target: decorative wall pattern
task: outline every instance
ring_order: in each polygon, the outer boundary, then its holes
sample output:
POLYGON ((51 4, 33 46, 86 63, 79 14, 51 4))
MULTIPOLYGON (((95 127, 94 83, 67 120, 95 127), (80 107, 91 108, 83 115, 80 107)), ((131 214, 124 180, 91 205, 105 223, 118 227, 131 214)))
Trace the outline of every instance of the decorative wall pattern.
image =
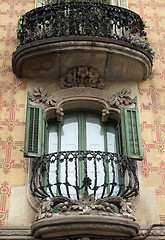
MULTIPOLYGON (((164 66, 165 62, 165 26, 165 18, 164 14, 165 8, 165 2, 160 0, 139 0, 137 1, 133 0, 129 0, 129 8, 132 10, 137 12, 143 19, 146 23, 146 30, 148 34, 149 41, 156 53, 154 60, 153 69, 153 76, 148 80, 144 82, 139 84, 139 96, 141 115, 141 123, 143 143, 144 153, 144 159, 142 163, 142 169, 143 179, 145 186, 155 186, 157 198, 157 200, 160 204, 165 198, 165 131, 165 70, 164 66)), ((159 215, 161 223, 165 223, 165 209, 161 204, 158 207, 160 211, 159 215)))
POLYGON ((0 10, 0 225, 6 225, 7 223, 9 208, 10 190, 13 185, 24 185, 24 177, 26 166, 26 161, 23 157, 23 154, 19 151, 23 149, 24 141, 24 114, 25 96, 26 82, 23 80, 19 80, 13 75, 11 63, 12 53, 15 49, 16 43, 16 27, 19 16, 34 7, 34 0, 29 1, 25 0, 22 1, 18 0, 15 1, 11 0, 0 0, 1 9, 0 10))

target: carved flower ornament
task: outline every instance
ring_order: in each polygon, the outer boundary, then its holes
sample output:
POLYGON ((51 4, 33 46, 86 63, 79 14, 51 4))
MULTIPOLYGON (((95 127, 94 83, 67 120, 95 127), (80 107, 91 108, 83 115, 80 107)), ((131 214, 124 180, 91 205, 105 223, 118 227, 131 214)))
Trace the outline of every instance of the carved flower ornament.
POLYGON ((85 66, 81 66, 79 67, 75 67, 68 70, 67 74, 59 79, 59 84, 61 88, 62 89, 74 87, 88 87, 102 89, 104 88, 104 79, 100 78, 98 70, 94 68, 92 68, 85 66))
POLYGON ((93 215, 100 215, 111 216, 122 217, 130 219, 134 221, 135 221, 133 206, 131 202, 124 200, 119 197, 108 197, 101 199, 102 198, 95 200, 95 199, 94 195, 88 195, 88 194, 87 190, 83 195, 79 195, 79 199, 77 200, 62 196, 58 196, 54 197, 50 200, 41 202, 40 207, 39 205, 38 212, 36 217, 36 221, 46 218, 50 218, 53 214, 53 210, 55 206, 58 206, 59 210, 59 212, 55 214, 60 215, 93 215))
POLYGON ((56 104, 56 102, 52 95, 49 95, 47 92, 47 91, 40 87, 41 88, 35 88, 33 94, 34 98, 32 99, 31 100, 37 103, 42 103, 46 106, 50 106, 54 107, 56 104))
MULTIPOLYGON (((110 96, 108 101, 109 107, 113 107, 116 108, 121 109, 133 103, 133 99, 130 97, 131 91, 132 90, 122 89, 121 91, 117 93, 110 96)), ((30 100, 38 104, 44 104, 46 108, 47 107, 56 107, 56 102, 53 96, 52 95, 47 93, 47 91, 40 87, 41 88, 35 88, 33 94, 33 98, 30 100)), ((62 111, 62 109, 57 109, 57 111, 62 111)), ((73 79, 73 76, 70 78, 73 79)))

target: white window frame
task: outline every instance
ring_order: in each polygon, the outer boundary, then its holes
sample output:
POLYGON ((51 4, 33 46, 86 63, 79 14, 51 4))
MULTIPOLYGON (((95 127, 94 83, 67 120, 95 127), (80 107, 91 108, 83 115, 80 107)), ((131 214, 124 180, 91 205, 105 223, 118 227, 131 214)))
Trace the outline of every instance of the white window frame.
POLYGON ((112 3, 110 4, 115 5, 121 7, 128 8, 128 0, 111 0, 112 3))

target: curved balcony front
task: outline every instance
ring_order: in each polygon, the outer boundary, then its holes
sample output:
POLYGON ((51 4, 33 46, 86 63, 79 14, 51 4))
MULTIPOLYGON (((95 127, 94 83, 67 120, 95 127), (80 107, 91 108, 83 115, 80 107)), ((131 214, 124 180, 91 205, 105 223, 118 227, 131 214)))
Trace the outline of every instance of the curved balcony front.
POLYGON ((46 155, 34 160, 32 169, 31 190, 34 197, 41 201, 36 218, 37 221, 32 225, 32 232, 34 236, 48 239, 51 238, 73 238, 85 236, 94 238, 103 237, 120 237, 126 239, 136 236, 139 227, 135 220, 133 213, 132 205, 129 199, 137 195, 139 190, 139 184, 134 163, 130 158, 119 154, 99 151, 66 151, 62 152, 58 152, 46 155))
POLYGON ((13 55, 13 71, 18 77, 37 78, 52 78, 56 79, 65 74, 71 67, 85 66, 97 68, 104 79, 111 80, 144 80, 150 77, 152 65, 152 56, 153 52, 148 43, 144 29, 144 25, 139 15, 129 10, 115 6, 98 2, 94 2, 58 1, 58 3, 45 6, 31 10, 25 14, 19 19, 17 31, 18 46, 13 55))
POLYGON ((128 157, 114 153, 98 151, 64 151, 60 152, 57 152, 42 156, 33 162, 31 184, 32 195, 40 199, 48 199, 58 195, 79 200, 79 196, 86 191, 94 196, 96 199, 113 196, 119 196, 125 199, 136 196, 138 194, 139 184, 136 173, 136 169, 132 160, 128 157))

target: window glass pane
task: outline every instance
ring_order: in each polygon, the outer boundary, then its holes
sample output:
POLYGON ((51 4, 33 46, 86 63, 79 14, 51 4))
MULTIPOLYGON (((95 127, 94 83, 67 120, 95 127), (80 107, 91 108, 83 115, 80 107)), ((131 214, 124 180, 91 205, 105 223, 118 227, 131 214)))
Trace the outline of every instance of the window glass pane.
POLYGON ((53 122, 49 124, 49 142, 48 153, 50 153, 57 152, 58 142, 57 132, 58 132, 57 128, 57 124, 54 122, 53 122))
MULTIPOLYGON (((116 129, 115 124, 112 123, 107 125, 107 151, 109 152, 116 153, 116 129)), ((114 160, 111 165, 110 163, 109 166, 109 181, 112 182, 113 182, 113 180, 117 183, 119 183, 118 169, 117 165, 114 160), (114 168, 114 172, 113 170, 114 168)), ((115 186, 113 192, 112 196, 117 194, 119 189, 118 186, 115 186)), ((109 190, 110 192, 111 190, 111 186, 109 190)))
MULTIPOLYGON (((61 151, 71 151, 78 150, 78 117, 76 116, 66 116, 64 120, 64 122, 61 129, 61 151)), ((68 176, 67 181, 71 184, 75 185, 75 164, 74 160, 72 161, 68 161, 68 159, 65 159, 60 165, 60 167, 62 171, 60 171, 60 181, 64 183, 65 181, 66 183, 66 171, 68 172, 68 176)), ((76 192, 74 188, 70 186, 69 185, 69 190, 71 197, 71 198, 75 198, 76 194, 76 192)), ((68 195, 67 194, 66 188, 63 184, 61 187, 61 190, 64 196, 68 195)))
POLYGON ((68 116, 64 118, 64 123, 61 129, 61 151, 67 151, 78 150, 78 120, 77 116, 68 116))
MULTIPOLYGON (((49 138, 48 153, 50 153, 57 152, 58 146, 58 128, 56 122, 50 122, 49 125, 49 138)), ((56 177, 56 163, 52 163, 50 164, 49 175, 49 180, 50 184, 54 184, 56 177)), ((55 186, 52 186, 52 190, 55 194, 57 191, 55 186)), ((49 195, 49 190, 48 193, 49 195)))
POLYGON ((115 125, 113 124, 108 124, 107 129, 107 151, 110 152, 115 153, 116 151, 116 142, 115 129, 115 125))
POLYGON ((104 151, 104 129, 102 125, 101 124, 100 117, 94 116, 90 116, 89 114, 86 118, 86 149, 89 150, 96 151, 101 150, 99 151, 104 151))
POLYGON ((110 0, 112 1, 111 4, 114 5, 126 8, 128 7, 128 3, 127 2, 129 1, 125 0, 110 0))
MULTIPOLYGON (((103 151, 105 150, 104 143, 104 127, 103 127, 99 116, 91 115, 87 115, 86 118, 86 149, 92 151, 103 151)), ((92 181, 92 185, 91 186, 93 189, 94 185, 94 179, 97 177, 97 185, 99 186, 103 184, 104 182, 104 174, 103 161, 98 161, 94 162, 93 158, 92 161, 88 161, 87 163, 88 175, 92 181), (97 176, 95 176, 95 172, 96 170, 96 174, 97 176)), ((102 189, 98 189, 96 193, 96 198, 97 198, 101 197, 102 193, 102 189)), ((92 194, 93 190, 89 190, 89 194, 92 194)))

